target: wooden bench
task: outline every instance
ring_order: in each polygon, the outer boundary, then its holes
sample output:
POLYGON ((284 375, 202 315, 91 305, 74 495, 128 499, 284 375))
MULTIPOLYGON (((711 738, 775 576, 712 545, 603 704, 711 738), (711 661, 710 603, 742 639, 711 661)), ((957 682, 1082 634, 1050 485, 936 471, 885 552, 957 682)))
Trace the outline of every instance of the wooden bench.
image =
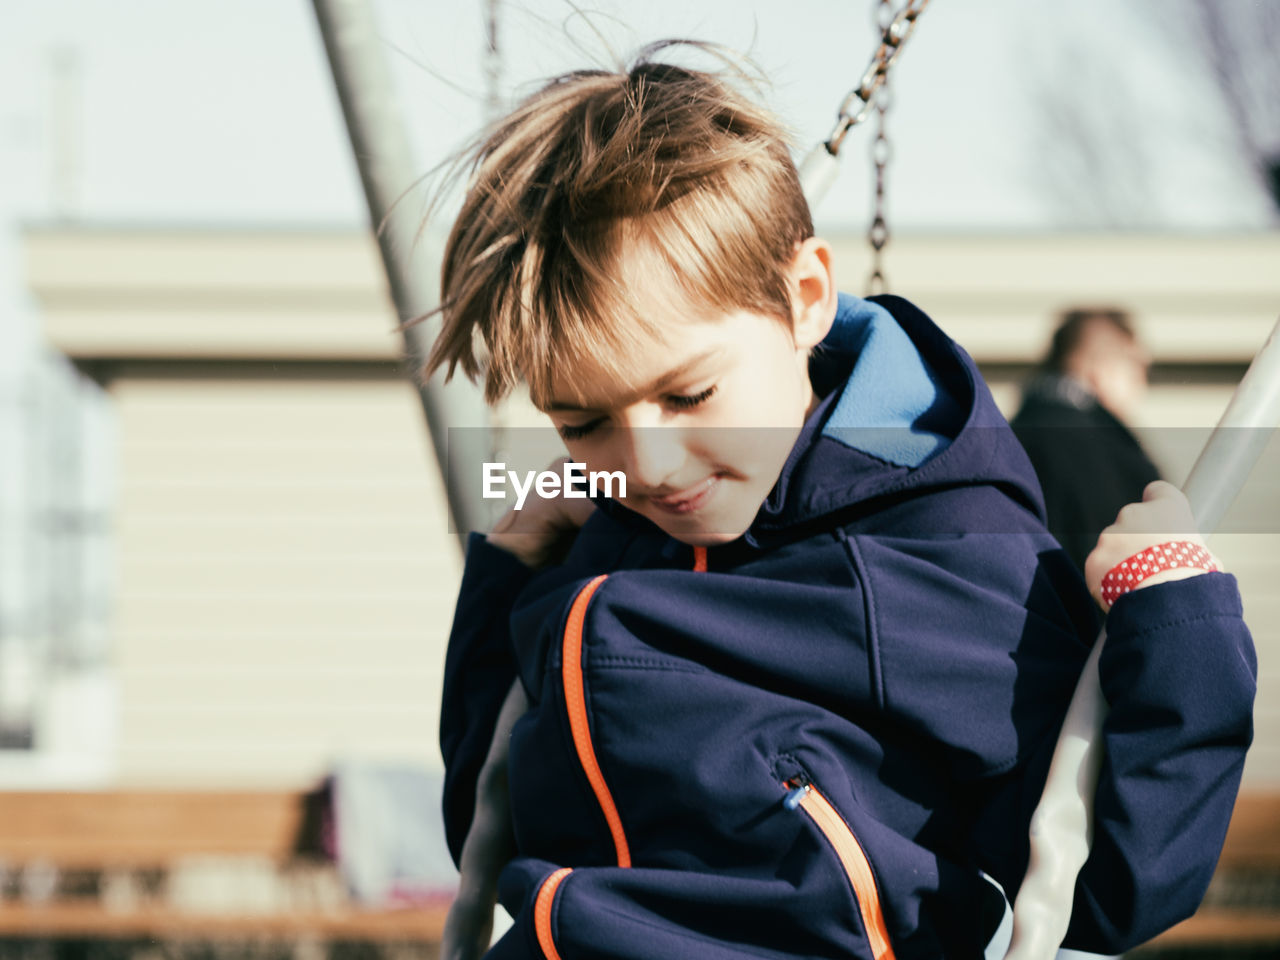
POLYGON ((1280 956, 1280 791, 1243 791, 1237 802, 1217 870, 1205 900, 1196 914, 1129 955, 1139 957, 1146 951, 1169 948, 1214 947, 1262 948, 1276 946, 1276 956, 1280 956))
MULTIPOLYGON (((337 890, 332 866, 299 850, 309 806, 309 795, 289 792, 207 792, 111 791, 38 793, 0 792, 0 861, 9 875, 21 870, 65 875, 84 870, 104 877, 167 871, 192 860, 247 858, 287 870, 300 864, 327 876, 337 890)), ((15 896, 11 889, 0 903, 0 937, 227 938, 252 937, 368 941, 409 941, 433 947, 439 943, 448 901, 395 910, 365 910, 337 895, 324 904, 290 909, 197 909, 143 896, 124 901, 108 896, 15 896)), ((1236 892, 1241 884, 1268 880, 1280 890, 1280 791, 1242 793, 1236 807, 1217 874, 1203 907, 1195 915, 1132 954, 1167 948, 1277 945, 1280 957, 1280 904, 1241 906, 1236 892)))
POLYGON ((102 792, 0 792, 0 861, 5 879, 0 907, 0 937, 83 938, 273 938, 363 941, 410 941, 434 947, 439 942, 448 902, 447 893, 436 902, 399 909, 364 909, 347 898, 332 864, 299 842, 315 805, 313 795, 291 792, 106 791, 102 792), (179 880, 220 875, 233 886, 240 874, 255 877, 261 890, 292 881, 306 888, 308 897, 259 897, 224 889, 221 901, 201 904, 200 883, 186 883, 187 893, 174 902, 179 880), (85 889, 58 889, 79 876, 85 889))

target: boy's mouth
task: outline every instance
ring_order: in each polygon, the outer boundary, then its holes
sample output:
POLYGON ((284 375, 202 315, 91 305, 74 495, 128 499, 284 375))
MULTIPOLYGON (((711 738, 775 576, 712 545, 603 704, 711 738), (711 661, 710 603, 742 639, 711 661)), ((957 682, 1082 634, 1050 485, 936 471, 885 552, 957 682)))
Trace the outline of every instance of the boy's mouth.
POLYGON ((718 487, 721 476, 717 473, 685 489, 660 497, 648 496, 649 501, 657 508, 669 513, 680 514, 692 512, 703 506, 711 497, 718 487))

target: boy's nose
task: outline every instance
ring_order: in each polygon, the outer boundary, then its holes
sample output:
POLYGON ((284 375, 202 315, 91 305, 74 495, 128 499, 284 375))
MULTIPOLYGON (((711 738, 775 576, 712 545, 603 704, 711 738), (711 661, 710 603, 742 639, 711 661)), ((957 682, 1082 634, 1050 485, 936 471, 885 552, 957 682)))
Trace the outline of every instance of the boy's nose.
POLYGON ((622 446, 622 468, 628 479, 629 489, 641 494, 671 492, 663 489, 666 483, 677 478, 684 461, 684 449, 681 439, 681 430, 674 427, 647 426, 623 429, 619 432, 625 435, 622 446))

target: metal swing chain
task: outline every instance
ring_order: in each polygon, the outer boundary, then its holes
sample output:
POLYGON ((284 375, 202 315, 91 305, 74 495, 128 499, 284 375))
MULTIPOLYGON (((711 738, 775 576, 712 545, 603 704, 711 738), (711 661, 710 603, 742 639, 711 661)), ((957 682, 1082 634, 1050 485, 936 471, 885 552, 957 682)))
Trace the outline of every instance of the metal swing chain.
POLYGON ((885 116, 892 101, 887 87, 890 70, 913 32, 918 18, 931 0, 908 0, 894 13, 891 0, 873 0, 874 25, 880 36, 880 41, 857 85, 847 93, 838 110, 836 122, 828 138, 807 159, 801 172, 811 203, 814 195, 821 196, 830 185, 841 146, 850 129, 864 121, 874 109, 877 114, 877 133, 870 153, 875 167, 875 213, 868 231, 868 240, 873 250, 872 267, 867 283, 868 294, 883 292, 886 283, 882 268, 882 250, 890 238, 885 213, 885 178, 892 151, 886 132, 885 116))
MULTIPOLYGON (((916 22, 931 0, 908 0, 881 31, 881 40, 857 86, 848 92, 838 111, 836 124, 825 142, 826 149, 833 156, 837 155, 843 141, 849 130, 866 119, 873 108, 872 99, 884 84, 891 68, 914 30, 916 22)), ((877 28, 881 26, 881 17, 888 17, 877 9, 877 28)))
MULTIPOLYGON (((865 294, 870 296, 886 292, 888 283, 883 270, 883 250, 891 238, 886 218, 885 182, 887 167, 892 155, 892 146, 887 136, 886 116, 892 101, 887 65, 879 71, 880 83, 872 95, 876 114, 876 134, 871 144, 870 154, 874 169, 874 214, 868 229, 867 239, 872 251, 871 266, 865 285, 865 294)), ((883 38, 888 38, 896 20, 890 0, 879 0, 873 11, 873 22, 883 38)))

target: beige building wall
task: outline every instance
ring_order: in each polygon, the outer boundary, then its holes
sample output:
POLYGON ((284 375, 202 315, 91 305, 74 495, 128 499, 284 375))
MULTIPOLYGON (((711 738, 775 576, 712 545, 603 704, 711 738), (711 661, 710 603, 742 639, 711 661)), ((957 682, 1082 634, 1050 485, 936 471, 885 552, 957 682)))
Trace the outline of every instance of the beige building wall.
MULTIPOLYGON (((395 361, 398 347, 373 245, 364 234, 44 230, 27 235, 29 274, 51 342, 107 383, 118 423, 115 650, 120 699, 118 778, 127 784, 306 785, 344 755, 400 757, 435 764, 440 674, 460 565, 420 410, 395 361)), ((1237 237, 901 237, 888 250, 887 270, 895 290, 916 301, 983 363, 1004 410, 1017 405, 1017 382, 1042 350, 1057 310, 1083 300, 1131 307, 1159 363, 1176 378, 1153 389, 1139 421, 1147 428, 1210 426, 1280 310, 1280 235, 1237 237)), ((1257 740, 1246 775, 1251 783, 1280 782, 1280 535, 1256 532, 1221 538, 1215 548, 1241 580, 1262 663, 1257 740)), ((866 259, 860 239, 836 242, 838 272, 844 289, 859 291, 866 259)), ((1152 429, 1152 449, 1175 480, 1190 466, 1179 444, 1157 450, 1168 431, 1152 429)), ((1277 488, 1255 485, 1253 509, 1277 510, 1277 488)))
POLYGON ((111 391, 119 420, 120 478, 116 532, 119 583, 115 621, 120 701, 119 772, 124 782, 309 782, 335 760, 350 757, 404 758, 439 766, 436 732, 444 648, 461 564, 415 396, 399 376, 376 378, 250 375, 233 370, 216 378, 170 378, 127 373, 115 381, 111 391))
MULTIPOLYGON (((886 269, 893 291, 914 300, 983 363, 1024 362, 1037 356, 1046 345, 1056 311, 1079 302, 1117 304, 1133 310, 1139 330, 1154 349, 1157 363, 1246 363, 1261 345, 1280 311, 1280 233, 1216 235, 1053 234, 1017 236, 955 235, 896 237, 886 251, 886 269)), ((844 289, 861 292, 867 261, 864 240, 851 238, 835 241, 835 266, 844 289)))
POLYGON ((105 383, 116 421, 114 656, 119 705, 116 769, 121 786, 307 786, 344 758, 388 758, 438 765, 437 722, 444 652, 461 562, 419 402, 398 364, 399 345, 375 247, 364 233, 288 233, 38 230, 27 236, 29 273, 51 341, 105 383))

